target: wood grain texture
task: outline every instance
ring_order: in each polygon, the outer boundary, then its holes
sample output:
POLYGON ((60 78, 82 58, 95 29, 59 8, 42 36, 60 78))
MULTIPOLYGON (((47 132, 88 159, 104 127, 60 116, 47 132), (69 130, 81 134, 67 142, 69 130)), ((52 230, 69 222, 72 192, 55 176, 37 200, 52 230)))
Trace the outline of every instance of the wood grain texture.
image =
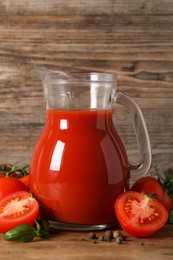
MULTIPOLYGON (((53 234, 50 238, 45 240, 41 240, 36 238, 34 242, 28 243, 14 243, 5 241, 2 239, 2 235, 0 235, 0 254, 3 260, 18 259, 22 259, 23 257, 27 260, 33 260, 38 259, 47 260, 48 256, 52 260, 60 259, 65 260, 69 259, 74 260, 96 260, 100 259, 103 260, 108 259, 112 260, 116 259, 127 260, 125 259, 134 260, 139 260, 137 259, 145 260, 149 259, 156 260, 172 260, 173 252, 172 244, 173 234, 173 225, 168 225, 163 228, 157 233, 152 236, 153 237, 143 239, 135 238, 127 235, 127 241, 123 244, 117 244, 114 239, 110 242, 102 241, 98 241, 95 244, 94 241, 89 239, 89 232, 57 232, 53 234)), ((101 232, 96 232, 97 236, 104 235, 104 231, 99 231, 101 232)))
MULTIPOLYGON (((32 78, 30 74, 31 69, 37 65, 53 66, 62 69, 82 69, 90 71, 105 71, 118 73, 118 89, 131 96, 140 106, 144 114, 150 137, 153 156, 153 162, 151 173, 155 174, 155 165, 159 167, 165 164, 172 165, 173 151, 173 34, 173 2, 169 0, 136 0, 132 1, 124 0, 99 0, 93 1, 73 0, 69 1, 63 0, 28 1, 24 0, 0 0, 0 7, 0 140, 0 162, 12 162, 29 163, 33 148, 45 121, 43 94, 41 83, 32 78)), ((138 161, 138 151, 133 129, 128 114, 119 106, 115 113, 114 121, 128 151, 130 161, 134 162, 138 161)))

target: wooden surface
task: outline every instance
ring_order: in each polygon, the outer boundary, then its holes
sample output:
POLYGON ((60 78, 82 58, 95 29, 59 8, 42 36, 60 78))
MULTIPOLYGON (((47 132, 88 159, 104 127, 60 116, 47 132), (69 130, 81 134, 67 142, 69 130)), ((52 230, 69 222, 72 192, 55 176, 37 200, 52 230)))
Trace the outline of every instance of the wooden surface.
MULTIPOLYGON (((172 260, 173 256, 173 226, 166 226, 157 233, 150 238, 140 239, 132 237, 128 235, 127 240, 124 244, 118 244, 114 241, 109 242, 103 241, 95 243, 91 240, 89 238, 88 232, 62 232, 54 233, 50 239, 46 240, 37 240, 37 239, 33 242, 24 244, 4 241, 0 235, 0 255, 2 260, 21 259, 29 260, 40 259, 44 260, 48 258, 52 260, 57 259, 68 259, 75 260, 79 259, 86 260, 90 259, 91 260, 102 259, 107 260, 111 259, 132 260, 172 260)), ((97 232, 97 235, 104 234, 103 230, 102 232, 97 232)))
MULTIPOLYGON (((173 34, 173 0, 135 0, 131 1, 127 0, 90 0, 86 1, 80 0, 37 0, 20 0, 16 1, 10 0, 0 0, 0 162, 18 162, 23 165, 30 162, 32 151, 45 121, 43 94, 41 83, 32 78, 30 74, 31 69, 37 65, 53 66, 62 69, 80 69, 96 71, 118 72, 118 88, 132 97, 142 109, 150 136, 153 158, 151 174, 155 174, 155 166, 172 165, 173 155, 173 34)), ((130 162, 138 162, 138 151, 133 129, 128 115, 121 107, 116 110, 116 125, 127 148, 130 162)))

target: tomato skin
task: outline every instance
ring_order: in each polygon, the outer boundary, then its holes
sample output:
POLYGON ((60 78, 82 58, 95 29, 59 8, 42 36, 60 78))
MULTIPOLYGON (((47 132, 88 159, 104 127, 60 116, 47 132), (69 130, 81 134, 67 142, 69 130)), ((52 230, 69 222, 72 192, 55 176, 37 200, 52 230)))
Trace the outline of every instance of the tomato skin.
POLYGON ((29 175, 25 175, 27 176, 24 176, 18 179, 23 183, 29 188, 29 175))
POLYGON ((138 237, 146 237, 150 236, 159 230, 163 226, 165 225, 168 219, 168 213, 165 207, 161 203, 146 196, 138 192, 133 191, 129 191, 120 194, 117 198, 115 204, 115 210, 118 221, 122 228, 131 235, 138 237))
POLYGON ((157 194, 152 197, 154 198, 160 202, 164 205, 168 212, 168 214, 171 210, 173 206, 172 204, 172 200, 171 198, 162 187, 158 181, 153 177, 149 176, 146 176, 139 179, 133 184, 131 189, 132 191, 136 191, 148 195, 154 192, 157 194))
POLYGON ((19 191, 29 191, 28 187, 23 183, 17 179, 16 178, 6 177, 4 178, 0 178, 0 199, 4 198, 7 195, 11 193, 13 193, 19 191))
MULTIPOLYGON (((12 175, 6 178, 17 178, 19 180, 23 183, 29 188, 29 174, 19 178, 16 177, 14 173, 14 176, 12 175)), ((0 178, 5 178, 6 176, 6 174, 4 173, 0 173, 0 178)))
POLYGON ((35 220, 38 218, 39 212, 39 207, 38 203, 35 199, 31 197, 30 193, 25 191, 17 191, 19 192, 12 193, 0 200, 0 232, 4 233, 14 228, 19 225, 24 224, 29 224, 33 226, 35 224, 35 220), (5 212, 5 208, 7 207, 9 206, 9 207, 5 212))

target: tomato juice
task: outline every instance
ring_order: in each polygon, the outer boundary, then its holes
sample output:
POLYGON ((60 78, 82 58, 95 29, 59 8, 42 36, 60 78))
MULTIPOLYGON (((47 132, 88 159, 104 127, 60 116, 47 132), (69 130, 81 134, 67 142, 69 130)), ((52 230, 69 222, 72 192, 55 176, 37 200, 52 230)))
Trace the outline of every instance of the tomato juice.
POLYGON ((41 205, 42 214, 49 219, 68 223, 85 224, 102 224, 115 222, 114 203, 118 194, 128 189, 129 170, 127 156, 123 145, 113 125, 112 118, 112 110, 47 110, 47 118, 46 125, 35 147, 31 163, 30 184, 31 190, 33 194, 38 200, 41 205))

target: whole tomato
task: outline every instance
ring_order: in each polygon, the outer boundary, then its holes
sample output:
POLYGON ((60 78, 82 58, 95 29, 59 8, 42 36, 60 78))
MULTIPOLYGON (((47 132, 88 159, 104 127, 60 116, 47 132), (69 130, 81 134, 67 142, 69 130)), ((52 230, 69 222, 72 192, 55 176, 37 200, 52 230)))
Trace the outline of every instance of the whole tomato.
POLYGON ((23 183, 29 188, 29 165, 28 165, 21 167, 17 166, 13 164, 0 164, 0 179, 3 178, 7 177, 8 179, 11 178, 15 178, 19 180, 23 183))
POLYGON ((6 196, 7 195, 11 193, 13 193, 19 191, 29 191, 29 189, 25 184, 18 180, 19 179, 8 177, 4 177, 6 178, 0 178, 0 200, 6 196))
POLYGON ((28 175, 18 178, 18 180, 19 180, 23 183, 29 188, 29 173, 28 175))
POLYGON ((149 176, 145 176, 137 180, 133 185, 131 189, 132 191, 136 191, 148 195, 154 192, 157 194, 152 197, 162 203, 165 207, 167 209, 168 213, 170 212, 173 206, 172 204, 172 200, 170 196, 167 193, 162 187, 158 181, 153 177, 149 176))

